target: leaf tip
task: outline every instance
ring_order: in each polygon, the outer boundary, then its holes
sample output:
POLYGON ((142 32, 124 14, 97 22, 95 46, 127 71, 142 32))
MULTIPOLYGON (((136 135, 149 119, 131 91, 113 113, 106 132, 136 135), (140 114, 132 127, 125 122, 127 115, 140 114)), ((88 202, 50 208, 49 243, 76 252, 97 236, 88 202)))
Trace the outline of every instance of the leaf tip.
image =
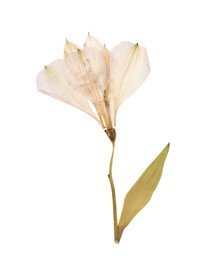
POLYGON ((170 148, 170 142, 169 142, 164 149, 165 150, 167 150, 167 154, 170 148))

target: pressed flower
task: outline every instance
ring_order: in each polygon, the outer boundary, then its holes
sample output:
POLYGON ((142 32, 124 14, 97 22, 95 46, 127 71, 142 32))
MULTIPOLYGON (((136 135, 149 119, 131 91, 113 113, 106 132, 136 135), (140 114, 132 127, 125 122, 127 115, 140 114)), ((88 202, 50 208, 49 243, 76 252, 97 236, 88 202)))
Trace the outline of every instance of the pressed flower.
POLYGON ((138 45, 127 42, 123 42, 116 46, 111 52, 107 50, 106 46, 101 44, 99 41, 89 34, 82 49, 70 42, 66 41, 64 52, 64 59, 54 61, 43 70, 37 77, 37 86, 40 91, 54 97, 78 108, 89 114, 99 122, 104 129, 109 129, 115 127, 116 123, 116 114, 119 107, 125 99, 127 99, 136 89, 140 87, 148 75, 150 70, 146 49, 138 45), (94 106, 95 111, 92 110, 94 106))
POLYGON ((38 90, 53 97, 69 104, 87 113, 99 122, 111 141, 113 147, 108 175, 111 187, 113 204, 114 232, 114 236, 115 242, 119 242, 123 231, 134 217, 149 201, 160 179, 164 164, 169 148, 168 144, 159 155, 145 171, 126 195, 122 212, 119 223, 117 217, 117 209, 115 189, 112 174, 112 167, 116 135, 116 116, 119 106, 143 84, 149 73, 150 69, 147 53, 145 48, 129 42, 123 42, 118 45, 111 51, 109 50, 89 33, 82 50, 76 45, 66 40, 64 51, 64 58, 54 61, 49 65, 44 67, 44 70, 39 73, 37 77, 37 84, 38 90))

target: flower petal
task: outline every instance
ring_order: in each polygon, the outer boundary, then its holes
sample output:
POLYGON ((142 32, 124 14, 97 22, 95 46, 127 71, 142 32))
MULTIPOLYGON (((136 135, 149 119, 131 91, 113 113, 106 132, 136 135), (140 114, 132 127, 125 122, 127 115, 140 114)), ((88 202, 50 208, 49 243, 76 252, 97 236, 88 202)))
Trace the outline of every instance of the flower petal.
POLYGON ((85 41, 84 46, 80 54, 80 61, 83 65, 84 69, 84 74, 89 75, 90 80, 92 89, 91 91, 98 100, 98 101, 102 101, 104 96, 104 92, 106 87, 107 75, 106 61, 104 55, 104 46, 95 38, 88 34, 88 36, 85 41))
POLYGON ((149 73, 150 69, 147 53, 145 48, 137 46, 139 44, 134 44, 127 42, 122 42, 113 49, 111 53, 111 63, 110 67, 111 73, 111 89, 115 104, 115 112, 123 101, 129 97, 136 89, 140 87, 147 77, 149 73))
POLYGON ((64 49, 64 59, 68 58, 69 55, 74 52, 77 52, 78 48, 77 45, 74 44, 70 42, 66 39, 66 41, 64 49))
POLYGON ((88 99, 94 106, 96 110, 100 120, 103 128, 108 128, 112 127, 109 114, 109 102, 107 93, 108 85, 108 78, 109 68, 107 63, 108 55, 104 46, 93 37, 88 35, 82 50, 79 49, 75 50, 67 56, 66 56, 65 60, 72 74, 78 83, 76 87, 80 93, 88 99))
POLYGON ((82 48, 92 48, 101 50, 103 49, 103 45, 94 37, 90 35, 92 34, 88 33, 88 35, 84 43, 84 47, 82 48))
POLYGON ((86 58, 90 65, 92 78, 96 83, 98 92, 97 95, 103 107, 102 109, 104 114, 104 119, 106 122, 107 128, 111 128, 113 126, 111 117, 112 101, 110 97, 110 53, 107 49, 105 45, 103 45, 95 38, 89 34, 84 44, 83 52, 86 58))
POLYGON ((37 86, 38 90, 44 93, 62 101, 74 106, 89 114, 99 122, 98 118, 94 114, 86 98, 80 93, 76 87, 77 82, 69 70, 65 61, 63 60, 57 60, 53 62, 48 66, 45 66, 45 69, 38 74, 37 79, 37 86))
POLYGON ((103 99, 108 99, 104 101, 109 103, 110 87, 110 53, 107 49, 105 45, 103 45, 96 39, 89 34, 86 40, 84 45, 83 52, 87 58, 93 70, 94 78, 98 84, 98 86, 100 89, 103 99))

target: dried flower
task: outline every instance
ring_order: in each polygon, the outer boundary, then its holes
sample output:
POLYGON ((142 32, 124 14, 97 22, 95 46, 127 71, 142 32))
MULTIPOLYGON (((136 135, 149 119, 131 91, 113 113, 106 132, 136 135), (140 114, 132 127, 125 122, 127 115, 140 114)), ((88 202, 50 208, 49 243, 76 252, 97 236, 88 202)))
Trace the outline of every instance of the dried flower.
POLYGON ((115 188, 112 176, 112 167, 116 137, 116 114, 119 107, 136 89, 140 87, 147 77, 150 70, 146 49, 138 45, 127 42, 123 42, 116 46, 111 52, 96 39, 89 34, 82 49, 78 48, 75 44, 66 41, 64 52, 64 59, 57 60, 53 62, 37 75, 37 84, 38 90, 42 92, 74 106, 89 114, 98 121, 111 141, 113 149, 111 157, 108 177, 109 179, 112 193, 114 228, 114 239, 118 244, 124 230, 135 216, 149 201, 159 182, 162 172, 164 163, 169 149, 169 143, 144 172, 141 176, 129 191, 125 197, 123 208, 119 222, 117 216, 117 209, 115 188))
POLYGON ((89 114, 99 122, 104 129, 109 129, 115 127, 116 123, 116 114, 119 107, 125 99, 127 99, 136 89, 140 87, 149 74, 150 68, 146 49, 138 45, 127 42, 123 42, 116 46, 111 52, 96 39, 89 34, 84 44, 83 49, 78 48, 76 45, 66 41, 64 52, 64 59, 54 61, 41 72, 39 74, 37 78, 37 86, 40 91, 54 97, 78 108, 89 114))

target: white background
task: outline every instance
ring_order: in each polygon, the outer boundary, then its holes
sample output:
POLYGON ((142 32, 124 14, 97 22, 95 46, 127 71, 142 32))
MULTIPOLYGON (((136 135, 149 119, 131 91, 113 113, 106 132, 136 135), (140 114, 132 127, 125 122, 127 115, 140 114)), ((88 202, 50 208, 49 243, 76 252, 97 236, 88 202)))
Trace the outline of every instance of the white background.
POLYGON ((205 226, 204 222, 205 176, 204 158, 205 136, 204 115, 205 111, 204 76, 205 45, 204 30, 205 23, 203 1, 164 0, 118 1, 78 1, 63 0, 53 1, 7 1, 0 3, 0 89, 0 260, 20 260, 89 259, 129 259, 150 260, 193 259, 204 260, 205 226), (107 45, 110 49, 123 40, 137 42, 147 48, 151 66, 151 73, 143 85, 119 110, 117 120, 117 140, 114 173, 118 199, 118 214, 121 210, 124 196, 140 175, 167 143, 171 141, 171 147, 164 169, 163 177, 151 201, 136 217, 125 231, 119 245, 114 244, 111 195, 107 174, 111 147, 109 141, 99 125, 90 117, 77 109, 37 92, 35 79, 36 75, 44 66, 54 60, 62 57, 65 37, 82 46, 88 31, 107 45))

